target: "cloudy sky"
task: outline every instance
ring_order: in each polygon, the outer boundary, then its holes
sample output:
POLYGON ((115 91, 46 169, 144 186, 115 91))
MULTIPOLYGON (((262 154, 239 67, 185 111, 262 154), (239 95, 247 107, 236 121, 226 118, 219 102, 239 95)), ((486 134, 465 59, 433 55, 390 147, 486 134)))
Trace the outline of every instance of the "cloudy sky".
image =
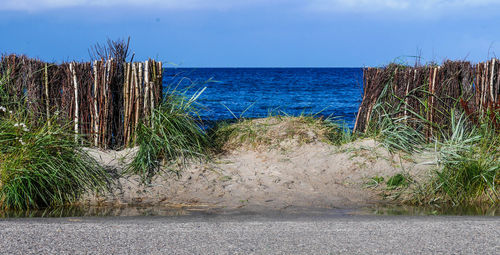
POLYGON ((380 66, 395 61, 414 63, 412 56, 419 55, 426 61, 440 62, 446 59, 465 59, 477 62, 500 54, 500 0, 300 0, 0 0, 0 53, 19 53, 49 61, 78 60, 89 60, 88 47, 98 42, 104 42, 108 39, 132 37, 131 45, 137 59, 152 57, 186 67, 298 67, 380 66))

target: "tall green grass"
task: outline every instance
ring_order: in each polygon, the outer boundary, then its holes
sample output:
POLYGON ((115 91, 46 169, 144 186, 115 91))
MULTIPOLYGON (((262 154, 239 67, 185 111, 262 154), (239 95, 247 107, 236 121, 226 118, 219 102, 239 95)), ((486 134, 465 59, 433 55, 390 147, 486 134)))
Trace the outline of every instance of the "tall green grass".
POLYGON ((209 141, 202 127, 202 124, 198 114, 199 107, 196 101, 203 91, 199 91, 189 98, 186 94, 186 91, 181 91, 171 90, 163 100, 160 106, 153 110, 152 116, 143 123, 139 124, 137 131, 137 143, 139 147, 137 154, 129 166, 127 172, 140 175, 144 182, 149 182, 151 178, 161 171, 162 167, 166 167, 173 162, 178 162, 181 167, 185 165, 187 159, 205 157, 208 153, 209 145, 209 141))
MULTIPOLYGON (((433 123, 429 123, 424 116, 428 108, 426 99, 419 100, 424 112, 419 113, 408 111, 412 115, 412 119, 401 116, 407 105, 404 98, 398 98, 392 90, 391 81, 389 81, 384 88, 373 109, 368 131, 366 135, 374 137, 392 152, 401 151, 411 154, 420 152, 424 150, 435 150, 438 159, 437 166, 431 179, 421 185, 420 190, 414 192, 413 202, 418 204, 427 203, 446 203, 454 205, 461 205, 485 202, 499 204, 500 168, 500 135, 493 123, 500 123, 500 115, 485 114, 478 125, 466 117, 458 108, 449 109, 448 115, 451 123, 449 126, 439 126, 433 123), (426 125, 432 125, 434 135, 427 140, 423 134, 426 125)), ((423 86, 412 91, 408 96, 418 98, 418 94, 428 95, 423 86)))
POLYGON ((62 205, 76 201, 82 193, 89 191, 102 191, 108 188, 110 180, 108 175, 104 169, 80 147, 71 134, 70 128, 59 126, 55 124, 50 125, 45 124, 40 127, 31 126, 28 122, 24 123, 4 116, 0 118, 0 208, 24 209, 45 207, 49 206, 62 205))
MULTIPOLYGON (((372 110, 372 117, 369 123, 369 127, 366 135, 374 137, 378 140, 391 152, 398 151, 402 151, 411 154, 422 150, 426 142, 424 135, 417 127, 421 127, 425 123, 425 119, 420 113, 410 112, 415 116, 411 118, 402 114, 406 106, 405 100, 396 96, 392 90, 391 82, 387 82, 372 110), (392 106, 395 102, 396 107, 392 106)), ((410 94, 418 92, 418 90, 410 91, 410 94)))
POLYGON ((75 139, 72 129, 67 125, 59 125, 55 115, 51 121, 44 121, 38 120, 28 111, 23 98, 17 98, 6 92, 6 88, 11 79, 8 72, 0 74, 0 208, 19 209, 26 209, 62 205, 76 201, 83 193, 104 191, 109 188, 110 178, 107 172, 91 157, 87 153, 75 139))
POLYGON ((471 204, 485 202, 496 204, 500 203, 498 187, 500 186, 500 138, 490 123, 483 123, 479 128, 468 124, 464 115, 460 115, 457 119, 453 118, 451 135, 445 136, 443 140, 434 142, 438 157, 439 168, 437 169, 433 178, 427 185, 426 191, 420 194, 419 201, 423 201, 428 203, 443 202, 450 203, 454 205, 471 204))

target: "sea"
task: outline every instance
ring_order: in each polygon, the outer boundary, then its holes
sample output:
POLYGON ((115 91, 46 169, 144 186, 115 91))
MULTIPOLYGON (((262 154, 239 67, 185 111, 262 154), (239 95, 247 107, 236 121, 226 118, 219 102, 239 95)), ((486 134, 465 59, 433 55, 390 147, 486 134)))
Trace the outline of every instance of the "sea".
POLYGON ((356 114, 362 99, 362 87, 363 73, 362 68, 186 68, 164 68, 163 84, 165 90, 185 91, 189 97, 199 91, 203 90, 197 101, 201 107, 199 114, 202 119, 208 121, 233 120, 237 118, 259 118, 277 114, 295 116, 303 114, 326 118, 335 118, 352 128, 354 124, 356 114))

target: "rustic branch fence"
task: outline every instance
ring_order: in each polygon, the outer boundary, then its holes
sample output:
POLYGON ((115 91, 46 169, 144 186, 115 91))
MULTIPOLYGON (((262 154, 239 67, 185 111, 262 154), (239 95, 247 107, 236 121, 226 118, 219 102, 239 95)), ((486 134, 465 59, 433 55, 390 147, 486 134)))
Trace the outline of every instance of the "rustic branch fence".
POLYGON ((6 91, 12 96, 24 99, 30 112, 35 116, 37 121, 69 120, 73 126, 74 131, 93 145, 104 149, 126 147, 135 143, 137 125, 151 115, 154 107, 158 105, 162 98, 162 63, 154 60, 130 63, 118 63, 112 59, 81 63, 75 62, 56 64, 51 64, 22 56, 10 55, 1 57, 0 66, 0 73, 8 73, 11 81, 7 83, 6 91))
POLYGON ((472 121, 477 122, 480 117, 487 117, 491 119, 496 128, 500 130, 500 123, 498 123, 498 114, 500 114, 500 62, 497 58, 492 60, 474 65, 465 61, 446 61, 440 66, 430 66, 412 67, 392 64, 384 68, 364 68, 363 73, 363 82, 364 92, 363 99, 358 112, 353 132, 366 132, 371 124, 377 120, 381 113, 373 110, 376 105, 384 104, 391 112, 393 118, 401 117, 410 125, 423 133, 428 138, 434 134, 436 127, 449 127, 451 118, 451 109, 461 109, 469 116, 472 121))

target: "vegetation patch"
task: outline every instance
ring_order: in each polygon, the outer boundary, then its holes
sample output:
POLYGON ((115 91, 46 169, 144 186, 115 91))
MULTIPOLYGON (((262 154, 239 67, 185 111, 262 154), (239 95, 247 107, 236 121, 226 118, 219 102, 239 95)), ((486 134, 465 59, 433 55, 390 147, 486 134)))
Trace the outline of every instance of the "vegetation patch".
POLYGON ((304 144, 316 142, 324 142, 339 145, 352 140, 351 132, 339 124, 328 119, 315 118, 312 116, 304 116, 294 117, 277 115, 266 118, 258 119, 242 119, 235 123, 220 123, 213 130, 211 135, 213 143, 218 151, 229 151, 241 148, 249 148, 253 149, 262 148, 280 148, 285 147, 289 144, 304 144))
POLYGON ((0 73, 0 208, 7 209, 27 209, 63 205, 74 202, 84 193, 104 191, 110 187, 111 180, 107 172, 82 148, 82 138, 75 135, 70 126, 70 122, 54 113, 51 119, 41 120, 29 107, 23 97, 6 92, 7 84, 12 81, 9 69, 3 69, 3 73, 0 73))
MULTIPOLYGON (((455 62, 446 62, 443 66, 439 67, 433 65, 411 68, 407 66, 390 65, 381 72, 373 69, 365 70, 365 100, 360 109, 362 117, 358 116, 357 125, 364 128, 364 135, 374 137, 393 153, 401 153, 408 155, 425 151, 434 151, 436 167, 431 177, 415 185, 403 185, 412 188, 410 202, 416 204, 450 204, 454 206, 481 203, 499 204, 500 172, 500 128, 500 105, 494 101, 490 102, 495 96, 494 82, 497 76, 485 77, 491 79, 489 91, 473 89, 474 84, 466 80, 475 78, 471 75, 457 75, 470 73, 469 63, 455 62)), ((401 178, 394 176, 387 183, 388 187, 393 186, 391 182, 400 183, 401 178)), ((486 73, 471 73, 478 77, 486 73)))
POLYGON ((46 124, 40 127, 36 127, 4 117, 0 121, 0 204, 1 208, 22 209, 36 208, 66 204, 76 201, 82 193, 89 191, 96 192, 106 190, 109 186, 110 180, 108 175, 104 169, 80 147, 79 143, 75 141, 74 135, 70 135, 69 128, 46 124))
POLYGON ((453 122, 453 132, 451 136, 447 137, 442 141, 435 144, 438 154, 438 160, 439 166, 430 182, 425 185, 424 192, 419 193, 416 197, 418 203, 427 203, 446 202, 454 205, 469 204, 488 202, 497 205, 500 201, 498 187, 500 187, 500 138, 498 134, 488 123, 484 123, 480 128, 473 126, 468 126, 462 117, 457 122, 453 122))
MULTIPOLYGON (((151 116, 147 120, 148 124, 140 123, 137 132, 137 143, 139 147, 138 152, 128 168, 128 173, 139 174, 142 178, 144 182, 149 182, 154 175, 161 171, 162 167, 167 167, 177 162, 176 165, 182 167, 188 159, 203 157, 207 156, 209 151, 209 141, 201 125, 201 121, 197 117, 197 111, 196 100, 203 91, 196 93, 191 97, 188 97, 183 93, 171 91, 164 99, 160 106, 154 109, 151 116)), ((172 168, 171 170, 177 171, 177 169, 172 168)))
POLYGON ((400 187, 407 187, 409 184, 409 178, 408 176, 401 173, 399 173, 389 178, 386 183, 388 189, 394 189, 400 187))

